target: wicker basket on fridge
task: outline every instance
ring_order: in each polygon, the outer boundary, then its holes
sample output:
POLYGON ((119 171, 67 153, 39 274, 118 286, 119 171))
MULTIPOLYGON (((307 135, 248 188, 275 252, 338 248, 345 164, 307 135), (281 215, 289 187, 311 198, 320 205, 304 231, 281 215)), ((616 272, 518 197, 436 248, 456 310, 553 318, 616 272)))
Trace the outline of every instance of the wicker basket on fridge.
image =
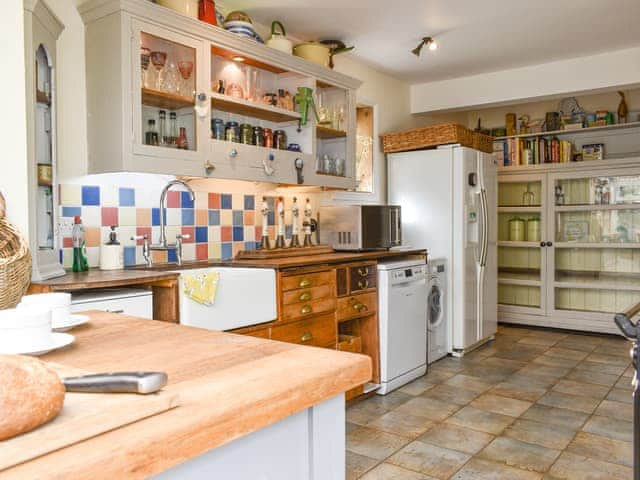
POLYGON ((17 229, 5 219, 5 203, 4 198, 0 192, 0 309, 10 308, 15 306, 26 292, 31 280, 31 255, 26 241, 17 229))
POLYGON ((386 134, 382 134, 383 149, 385 153, 409 151, 436 147, 442 145, 455 144, 459 144, 466 147, 473 148, 489 153, 493 152, 492 137, 472 131, 465 127, 457 124, 449 123, 386 134))

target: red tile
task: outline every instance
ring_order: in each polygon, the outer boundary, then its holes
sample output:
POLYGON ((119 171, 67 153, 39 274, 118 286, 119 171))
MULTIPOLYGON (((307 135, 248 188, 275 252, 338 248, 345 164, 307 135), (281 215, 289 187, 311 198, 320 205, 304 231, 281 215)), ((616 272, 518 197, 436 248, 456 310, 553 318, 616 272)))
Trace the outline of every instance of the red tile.
POLYGON ((208 210, 204 209, 196 209, 195 212, 195 217, 196 225, 203 226, 209 225, 208 224, 208 210))
POLYGON ((72 237, 63 237, 63 248, 73 248, 73 241, 72 237))
POLYGON ((175 191, 169 191, 167 195, 167 207, 170 208, 180 208, 181 206, 181 192, 175 191))
POLYGON ((220 194, 218 193, 209 193, 208 196, 208 208, 211 209, 220 209, 220 194))
POLYGON ((118 214, 118 207, 102 207, 101 212, 101 222, 102 226, 106 226, 119 225, 118 214))
POLYGON ((260 241, 262 237, 262 226, 256 226, 255 229, 255 239, 256 241, 260 241))
POLYGON ((208 244, 206 243, 196 244, 196 260, 207 260, 208 258, 208 244))
POLYGON ((183 239, 183 243, 195 243, 195 227, 190 226, 192 227, 182 227, 181 232, 184 235, 189 235, 189 239, 185 238, 183 239))
POLYGON ((233 236, 232 231, 232 227, 230 226, 222 226, 221 229, 221 241, 224 242, 231 242, 233 236))
MULTIPOLYGON (((152 231, 151 227, 137 227, 136 230, 136 235, 138 236, 147 235, 148 241, 150 243, 152 243, 152 231)), ((145 240, 141 239, 136 241, 136 245, 143 245, 145 240)))

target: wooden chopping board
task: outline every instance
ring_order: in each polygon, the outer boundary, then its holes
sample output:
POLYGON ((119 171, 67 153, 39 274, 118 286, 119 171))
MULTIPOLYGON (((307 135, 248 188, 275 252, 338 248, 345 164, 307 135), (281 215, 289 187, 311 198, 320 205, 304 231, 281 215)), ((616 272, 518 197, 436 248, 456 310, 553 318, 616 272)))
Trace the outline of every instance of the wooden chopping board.
MULTIPOLYGON (((0 442, 0 471, 117 428, 169 410, 180 405, 177 393, 161 391, 150 395, 124 394, 116 394, 66 393, 62 411, 56 418, 32 431, 0 442)), ((82 375, 88 372, 50 362, 46 363, 62 377, 82 375)))

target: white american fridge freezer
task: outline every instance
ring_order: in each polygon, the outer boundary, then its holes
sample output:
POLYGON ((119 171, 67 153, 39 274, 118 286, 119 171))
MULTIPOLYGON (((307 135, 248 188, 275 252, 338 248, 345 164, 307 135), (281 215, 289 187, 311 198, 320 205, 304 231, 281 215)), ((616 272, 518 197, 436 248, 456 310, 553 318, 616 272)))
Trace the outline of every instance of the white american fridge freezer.
POLYGON ((497 165, 492 155, 461 146, 444 146, 436 149, 388 154, 388 204, 401 205, 403 245, 427 249, 430 258, 445 258, 450 266, 446 289, 447 309, 449 313, 448 350, 455 355, 461 355, 492 338, 497 330, 497 165))

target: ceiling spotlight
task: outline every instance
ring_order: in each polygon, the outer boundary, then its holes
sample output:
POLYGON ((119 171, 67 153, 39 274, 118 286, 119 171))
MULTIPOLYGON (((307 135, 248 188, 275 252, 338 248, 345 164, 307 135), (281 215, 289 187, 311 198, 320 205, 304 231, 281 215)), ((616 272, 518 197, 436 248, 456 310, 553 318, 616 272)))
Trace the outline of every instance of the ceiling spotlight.
POLYGON ((423 37, 422 39, 416 48, 410 52, 419 57, 422 49, 425 45, 431 51, 435 51, 438 47, 438 45, 436 41, 431 37, 423 37))

